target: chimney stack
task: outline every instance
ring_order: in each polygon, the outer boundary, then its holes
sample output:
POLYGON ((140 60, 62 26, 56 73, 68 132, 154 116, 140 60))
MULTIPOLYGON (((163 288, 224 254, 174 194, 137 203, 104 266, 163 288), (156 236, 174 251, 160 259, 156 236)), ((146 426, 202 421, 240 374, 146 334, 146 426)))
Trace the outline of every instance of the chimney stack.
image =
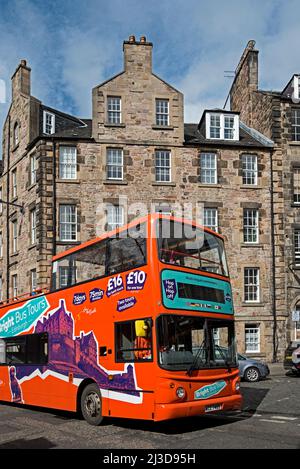
POLYGON ((31 69, 27 65, 26 59, 22 59, 11 79, 12 81, 12 101, 18 94, 22 94, 30 97, 31 89, 31 69))
POLYGON ((134 73, 142 72, 146 71, 150 73, 152 72, 152 49, 153 45, 151 42, 147 42, 146 36, 141 36, 139 41, 137 41, 134 35, 130 35, 128 40, 123 42, 124 60, 124 71, 131 71, 134 73))

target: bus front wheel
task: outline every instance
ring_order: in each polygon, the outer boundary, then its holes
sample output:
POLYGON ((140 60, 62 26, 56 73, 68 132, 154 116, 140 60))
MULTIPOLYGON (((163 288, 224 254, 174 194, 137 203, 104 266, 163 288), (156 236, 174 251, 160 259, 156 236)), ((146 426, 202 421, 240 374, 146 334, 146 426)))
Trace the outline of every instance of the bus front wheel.
POLYGON ((81 411, 84 418, 89 424, 97 426, 101 424, 103 419, 102 413, 102 409, 101 394, 99 388, 96 384, 88 384, 84 389, 81 396, 81 411))

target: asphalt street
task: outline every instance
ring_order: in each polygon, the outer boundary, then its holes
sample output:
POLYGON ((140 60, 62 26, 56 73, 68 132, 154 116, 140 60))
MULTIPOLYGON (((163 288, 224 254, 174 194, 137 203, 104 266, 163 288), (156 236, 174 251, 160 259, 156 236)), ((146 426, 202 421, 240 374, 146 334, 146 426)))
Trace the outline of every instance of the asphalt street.
POLYGON ((101 427, 93 427, 73 414, 51 410, 45 410, 0 403, 0 449, 92 448, 113 449, 177 449, 246 449, 300 449, 300 378, 287 375, 281 364, 270 364, 271 374, 269 379, 255 383, 242 383, 242 392, 244 399, 243 412, 232 412, 228 414, 217 414, 185 419, 156 423, 133 420, 109 419, 101 427))

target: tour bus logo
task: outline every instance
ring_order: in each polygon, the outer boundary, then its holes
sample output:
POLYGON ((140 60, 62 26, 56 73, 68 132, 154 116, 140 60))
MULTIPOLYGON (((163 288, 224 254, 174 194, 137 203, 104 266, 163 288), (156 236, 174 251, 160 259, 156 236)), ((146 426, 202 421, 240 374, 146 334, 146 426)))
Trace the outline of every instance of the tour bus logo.
POLYGON ((89 292, 90 302, 93 302, 98 301, 103 299, 104 295, 104 290, 97 288, 95 288, 89 292))
POLYGON ((232 299, 230 294, 228 292, 225 296, 225 300, 228 302, 231 302, 231 298, 232 299))
POLYGON ((226 386, 226 382, 223 380, 215 382, 209 385, 204 386, 196 391, 195 390, 194 397, 196 399, 206 399, 220 393, 226 386))
POLYGON ((79 305, 83 304, 86 300, 86 294, 84 293, 76 293, 75 295, 74 293, 73 301, 73 305, 79 305))

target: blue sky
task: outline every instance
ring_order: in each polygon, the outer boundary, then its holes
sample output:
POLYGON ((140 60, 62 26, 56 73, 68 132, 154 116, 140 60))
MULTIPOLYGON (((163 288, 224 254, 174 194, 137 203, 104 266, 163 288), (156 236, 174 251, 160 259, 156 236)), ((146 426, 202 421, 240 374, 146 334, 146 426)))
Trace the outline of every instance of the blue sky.
POLYGON ((144 34, 153 44, 153 69, 155 73, 183 92, 185 97, 185 122, 198 122, 204 108, 223 107, 231 82, 230 78, 224 77, 224 70, 234 70, 249 39, 254 39, 259 50, 259 76, 261 88, 277 90, 283 88, 293 73, 300 73, 299 53, 300 33, 300 0, 209 0, 97 0, 43 0, 0 0, 0 79, 6 84, 6 103, 0 103, 0 127, 2 128, 10 99, 10 78, 21 59, 25 59, 32 70, 32 94, 50 106, 86 118, 91 117, 91 88, 123 70, 123 41, 133 34, 138 38, 144 34))

